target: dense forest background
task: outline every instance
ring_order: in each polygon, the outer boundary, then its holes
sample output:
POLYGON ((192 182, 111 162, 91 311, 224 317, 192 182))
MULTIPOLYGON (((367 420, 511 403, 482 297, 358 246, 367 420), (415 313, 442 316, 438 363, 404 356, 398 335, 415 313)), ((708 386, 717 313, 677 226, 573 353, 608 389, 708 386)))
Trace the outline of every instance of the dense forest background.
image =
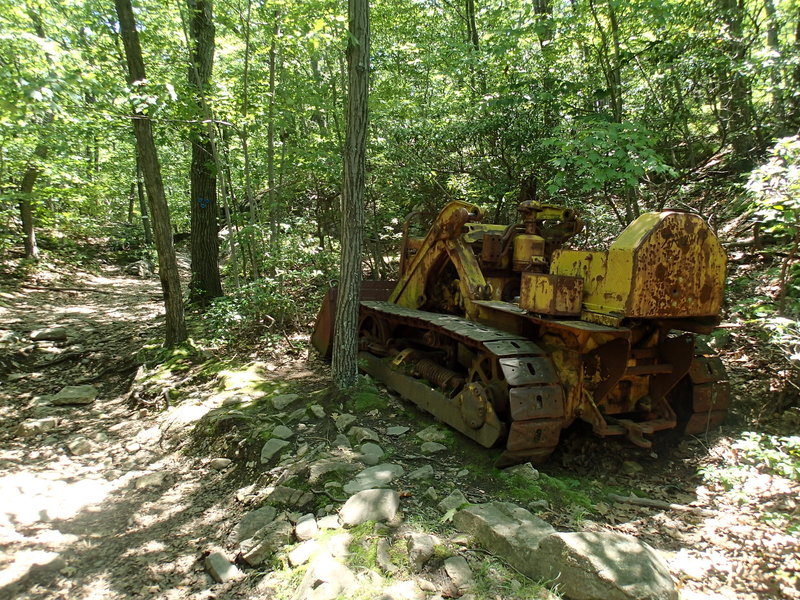
MULTIPOLYGON (((797 245, 800 102, 800 4, 795 0, 635 1, 373 0, 369 145, 366 201, 365 272, 370 277, 392 277, 392 259, 404 217, 416 208, 424 224, 448 199, 463 198, 487 207, 490 221, 513 221, 520 197, 574 205, 589 222, 585 244, 603 245, 640 212, 669 206, 701 211, 735 252, 751 248, 766 253, 766 263, 739 276, 733 268, 731 316, 764 320, 789 357, 794 355, 795 256, 797 245)), ((205 314, 221 337, 243 339, 244 333, 277 339, 296 326, 307 324, 323 292, 337 275, 346 85, 347 8, 343 2, 192 0, 134 6, 148 78, 129 85, 117 16, 111 3, 2 0, 0 44, 0 250, 13 253, 22 250, 27 219, 44 251, 75 247, 81 240, 101 238, 135 258, 153 256, 143 218, 148 216, 133 137, 134 116, 152 121, 174 230, 179 238, 193 228, 219 229, 226 298, 214 283, 217 235, 213 232, 206 252, 193 248, 193 299, 211 305, 205 314)))

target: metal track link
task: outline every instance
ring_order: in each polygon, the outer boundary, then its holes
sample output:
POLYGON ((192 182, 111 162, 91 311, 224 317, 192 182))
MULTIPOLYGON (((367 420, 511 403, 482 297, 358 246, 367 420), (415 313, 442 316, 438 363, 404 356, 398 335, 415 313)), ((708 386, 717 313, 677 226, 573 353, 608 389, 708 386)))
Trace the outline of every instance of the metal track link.
POLYGON ((390 332, 401 326, 432 333, 434 337, 456 341, 468 347, 477 357, 473 363, 467 383, 456 396, 432 389, 420 379, 414 379, 392 368, 386 361, 366 352, 361 353, 365 370, 411 401, 486 447, 504 443, 506 450, 500 458, 502 465, 529 461, 540 462, 546 460, 558 443, 565 416, 563 387, 548 353, 531 340, 453 315, 446 315, 416 310, 381 301, 362 301, 361 306, 362 321, 366 316, 382 322, 380 330, 390 332), (487 390, 493 387, 502 388, 508 397, 494 400, 487 390))
POLYGON ((727 413, 730 400, 730 388, 722 361, 718 356, 696 355, 690 367, 688 376, 691 382, 691 411, 684 429, 685 434, 695 435, 702 434, 721 424, 727 413))

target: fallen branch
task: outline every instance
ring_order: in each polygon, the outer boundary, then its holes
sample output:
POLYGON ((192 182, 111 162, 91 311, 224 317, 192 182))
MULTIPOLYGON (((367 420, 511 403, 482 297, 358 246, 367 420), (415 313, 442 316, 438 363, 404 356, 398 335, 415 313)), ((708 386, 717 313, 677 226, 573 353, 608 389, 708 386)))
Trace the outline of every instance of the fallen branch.
POLYGON ((75 287, 52 287, 38 286, 27 284, 21 284, 20 287, 30 289, 49 291, 66 291, 87 292, 105 294, 110 295, 114 293, 109 291, 95 288, 75 287))
POLYGON ((621 503, 627 503, 635 505, 674 511, 687 512, 703 516, 714 516, 718 513, 705 509, 686 505, 676 504, 654 499, 644 498, 633 496, 622 496, 614 494, 609 494, 609 499, 614 502, 621 503))

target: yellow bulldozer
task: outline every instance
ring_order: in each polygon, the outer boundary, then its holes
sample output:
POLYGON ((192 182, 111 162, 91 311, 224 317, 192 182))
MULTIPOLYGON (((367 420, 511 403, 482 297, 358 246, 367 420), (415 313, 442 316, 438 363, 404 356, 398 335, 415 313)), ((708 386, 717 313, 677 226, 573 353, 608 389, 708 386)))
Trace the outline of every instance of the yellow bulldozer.
MULTIPOLYGON (((641 214, 604 252, 564 249, 566 242, 582 230, 583 224, 572 209, 530 201, 520 203, 521 222, 509 226, 483 223, 484 212, 476 205, 456 200, 445 206, 424 237, 411 237, 408 220, 404 226, 399 282, 363 282, 359 323, 359 356, 361 369, 434 416, 486 447, 504 447, 499 463, 542 462, 555 450, 562 431, 580 418, 599 436, 623 435, 640 447, 650 447, 652 432, 674 429, 694 435, 722 423, 729 405, 729 389, 722 361, 694 336, 710 333, 719 323, 727 256, 713 232, 700 215, 674 210, 641 214)), ((324 356, 331 355, 336 289, 327 293, 311 341, 324 356)))

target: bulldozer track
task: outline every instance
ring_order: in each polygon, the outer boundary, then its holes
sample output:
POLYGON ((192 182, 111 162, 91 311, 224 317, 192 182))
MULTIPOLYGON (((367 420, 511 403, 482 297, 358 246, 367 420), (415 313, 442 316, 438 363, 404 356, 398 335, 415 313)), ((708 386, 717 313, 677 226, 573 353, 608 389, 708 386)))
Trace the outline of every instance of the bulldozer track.
POLYGON ((555 368, 547 352, 529 339, 453 315, 425 312, 382 301, 361 301, 361 328, 367 330, 361 353, 363 369, 385 381, 392 389, 486 447, 504 444, 505 448, 500 463, 514 463, 528 460, 538 462, 545 460, 557 445, 565 419, 564 394, 555 368), (369 343, 391 345, 395 334, 408 334, 410 330, 419 335, 411 337, 419 344, 435 349, 443 346, 461 344, 475 356, 465 374, 434 367, 432 361, 418 360, 412 376, 403 371, 401 351, 395 354, 395 360, 381 359, 369 352, 369 343), (463 379, 458 388, 448 391, 448 383, 463 379), (426 384, 425 380, 444 384, 435 389, 426 384))

